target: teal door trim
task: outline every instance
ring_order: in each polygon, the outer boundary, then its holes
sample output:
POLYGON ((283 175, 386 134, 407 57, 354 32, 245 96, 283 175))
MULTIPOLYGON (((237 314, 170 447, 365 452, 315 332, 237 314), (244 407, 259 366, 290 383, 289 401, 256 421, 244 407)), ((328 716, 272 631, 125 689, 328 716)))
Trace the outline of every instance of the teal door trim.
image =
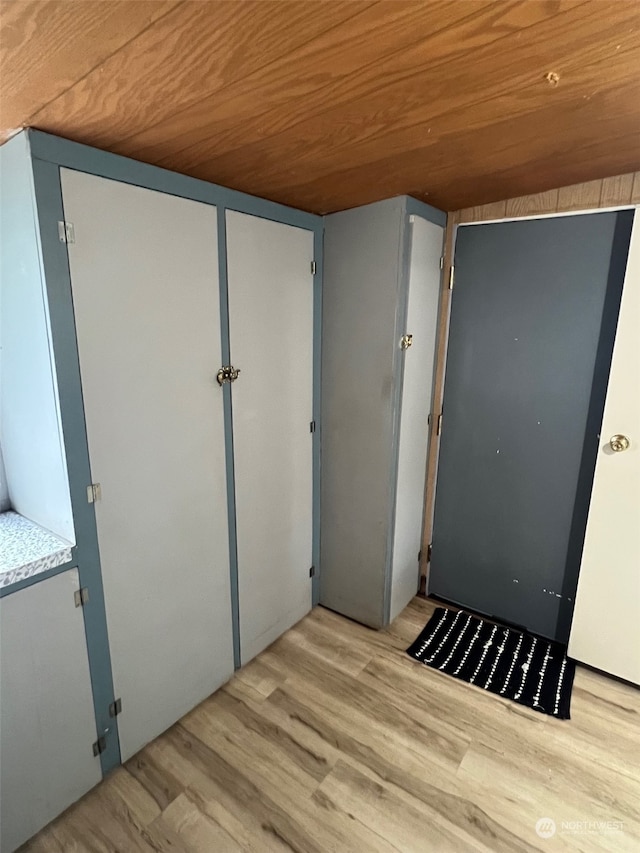
MULTIPOLYGON (((61 411, 77 540, 72 562, 78 565, 82 586, 90 586, 90 602, 85 609, 85 622, 98 735, 108 729, 107 748, 100 756, 103 775, 120 763, 116 720, 108 717, 108 708, 114 696, 106 617, 94 507, 86 501, 86 486, 92 482, 88 450, 67 251, 59 239, 57 222, 65 219, 60 181, 60 167, 67 168, 217 206, 222 349, 224 363, 228 363, 230 353, 226 256, 225 210, 232 210, 313 231, 316 269, 314 280, 314 354, 313 407, 316 430, 313 437, 313 550, 312 604, 317 605, 319 598, 320 562, 320 468, 321 460, 320 399, 323 221, 322 217, 97 149, 30 128, 26 132, 32 160, 44 272, 47 287, 61 411)), ((223 387, 226 451, 226 463, 234 659, 237 668, 240 662, 237 539, 235 519, 235 486, 233 452, 233 418, 230 385, 223 387)), ((12 587, 0 594, 8 594, 12 587)))
POLYGON ((87 502, 87 487, 92 481, 87 441, 68 258, 66 245, 60 242, 57 222, 65 219, 64 215, 59 166, 35 159, 32 163, 39 234, 46 285, 52 339, 72 508, 76 535, 75 557, 81 586, 89 588, 89 601, 83 606, 83 610, 96 723, 96 737, 105 736, 106 748, 100 755, 101 768, 104 776, 121 762, 116 718, 109 717, 109 705, 115 700, 110 654, 94 505, 87 502))

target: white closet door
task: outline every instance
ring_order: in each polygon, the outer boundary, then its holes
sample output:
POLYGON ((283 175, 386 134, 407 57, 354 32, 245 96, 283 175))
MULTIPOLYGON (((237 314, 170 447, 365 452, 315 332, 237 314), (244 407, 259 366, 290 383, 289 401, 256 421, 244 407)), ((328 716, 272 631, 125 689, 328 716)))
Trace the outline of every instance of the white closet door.
POLYGON ((0 607, 0 850, 10 853, 100 781, 102 777, 99 757, 93 757, 92 744, 97 738, 82 608, 75 608, 74 593, 80 588, 77 569, 72 569, 2 598, 0 607))
POLYGON ((621 678, 640 684, 640 379, 640 214, 637 209, 634 221, 600 438, 600 449, 597 459, 568 653, 578 660, 621 678), (629 448, 618 453, 611 450, 610 439, 619 433, 630 440, 629 448))
POLYGON ((232 386, 237 527, 241 660, 246 663, 307 613, 311 607, 312 511, 312 438, 311 434, 313 369, 313 282, 310 267, 313 256, 313 232, 235 212, 226 212, 231 362, 242 371, 232 386))
POLYGON ((392 562, 390 619, 394 620, 417 592, 419 583, 419 568, 418 555, 420 550, 423 524, 426 468, 429 438, 428 418, 432 401, 440 283, 440 259, 442 251, 444 228, 419 217, 411 216, 411 247, 406 332, 412 335, 412 345, 405 351, 398 466, 393 555, 392 562))
POLYGON ((65 169, 61 170, 65 217, 75 225, 75 242, 68 246, 92 479, 101 485, 102 497, 95 505, 115 691, 122 700, 122 713, 118 718, 121 752, 124 761, 216 689, 232 674, 233 665, 223 418, 223 403, 215 377, 221 362, 216 209, 211 206, 65 169))

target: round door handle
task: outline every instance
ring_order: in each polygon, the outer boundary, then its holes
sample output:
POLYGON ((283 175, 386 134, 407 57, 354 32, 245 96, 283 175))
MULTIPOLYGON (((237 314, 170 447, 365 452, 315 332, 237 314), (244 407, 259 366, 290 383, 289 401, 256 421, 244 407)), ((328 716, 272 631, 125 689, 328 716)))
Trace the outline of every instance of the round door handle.
POLYGON ((630 445, 629 438, 621 434, 617 434, 612 436, 609 442, 612 451, 617 452, 621 452, 627 450, 630 445))

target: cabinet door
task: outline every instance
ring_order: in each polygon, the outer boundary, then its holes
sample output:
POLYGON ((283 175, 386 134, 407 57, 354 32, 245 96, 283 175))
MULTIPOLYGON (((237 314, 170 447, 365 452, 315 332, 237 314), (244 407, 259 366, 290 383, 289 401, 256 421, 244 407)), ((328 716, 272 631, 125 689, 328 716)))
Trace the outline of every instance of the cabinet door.
POLYGON ((390 619, 394 620, 416 593, 419 585, 419 556, 423 524, 426 468, 429 442, 428 418, 432 401, 441 270, 440 266, 444 229, 420 217, 411 216, 411 247, 406 332, 412 335, 412 344, 405 352, 400 429, 397 484, 391 582, 390 619))
POLYGON ((75 226, 75 242, 68 246, 92 480, 101 485, 101 498, 95 506, 115 692, 123 700, 119 726, 121 756, 125 760, 219 687, 232 674, 233 666, 223 414, 223 401, 215 376, 221 361, 216 208, 204 204, 77 172, 61 170, 65 215, 75 226))
POLYGON ((0 606, 0 850, 10 853, 101 780, 100 759, 93 755, 92 745, 96 738, 96 733, 82 609, 74 606, 74 592, 79 589, 78 569, 72 569, 2 598, 0 606))
POLYGON ((313 280, 310 267, 313 256, 313 232, 235 212, 227 212, 227 224, 230 342, 232 364, 242 372, 232 388, 237 527, 241 661, 248 661, 311 610, 312 510, 312 438, 311 434, 313 369, 313 280))
POLYGON ((640 347, 638 333, 640 322, 640 214, 636 211, 613 354, 588 519, 569 645, 569 654, 578 660, 640 685, 640 536, 638 529, 640 498, 640 347), (615 451, 609 442, 618 434, 630 440, 628 448, 615 451))

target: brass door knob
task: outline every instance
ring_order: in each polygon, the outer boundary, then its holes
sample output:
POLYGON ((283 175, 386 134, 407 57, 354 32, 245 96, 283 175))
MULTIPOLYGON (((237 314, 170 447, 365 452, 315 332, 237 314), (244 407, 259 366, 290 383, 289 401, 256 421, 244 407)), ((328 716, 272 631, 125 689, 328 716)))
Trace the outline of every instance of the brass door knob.
POLYGON ((222 385, 233 382, 237 379, 241 369, 235 369, 232 365, 227 365, 220 368, 216 377, 219 385, 222 385))
POLYGON ((625 436, 621 434, 617 434, 612 436, 609 443, 612 451, 616 452, 620 452, 624 451, 628 449, 630 445, 629 439, 625 436))

